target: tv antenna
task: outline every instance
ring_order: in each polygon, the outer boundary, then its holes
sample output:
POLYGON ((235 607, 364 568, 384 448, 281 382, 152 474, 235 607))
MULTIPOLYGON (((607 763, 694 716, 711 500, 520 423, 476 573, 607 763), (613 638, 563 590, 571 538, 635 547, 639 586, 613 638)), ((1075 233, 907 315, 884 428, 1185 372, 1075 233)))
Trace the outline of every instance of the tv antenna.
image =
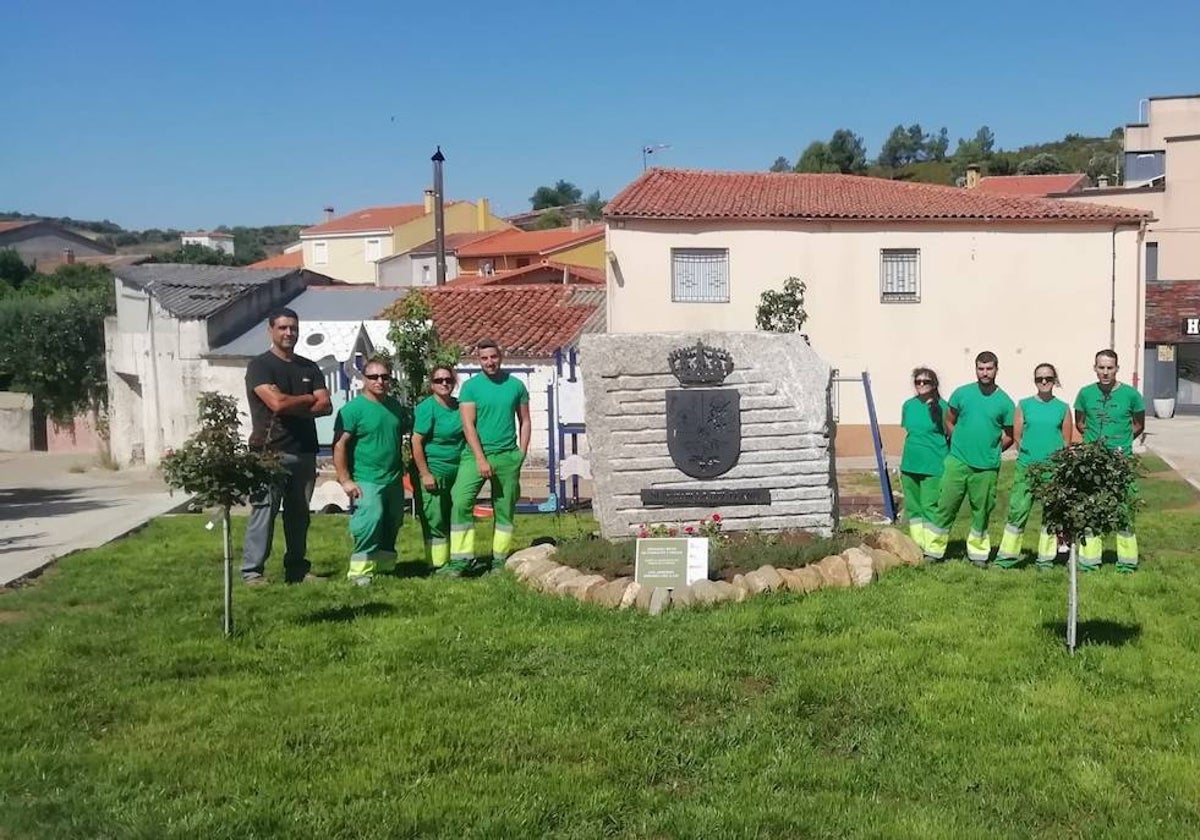
POLYGON ((643 170, 645 171, 648 166, 648 157, 653 154, 659 151, 669 149, 671 148, 671 144, 650 144, 642 146, 642 152, 643 170))

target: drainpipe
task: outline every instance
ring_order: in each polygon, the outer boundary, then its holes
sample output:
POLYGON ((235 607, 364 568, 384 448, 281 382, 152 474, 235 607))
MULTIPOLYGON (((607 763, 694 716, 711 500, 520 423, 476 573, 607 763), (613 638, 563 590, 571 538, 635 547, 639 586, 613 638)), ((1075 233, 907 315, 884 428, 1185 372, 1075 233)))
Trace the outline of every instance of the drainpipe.
POLYGON ((1109 349, 1115 351, 1116 347, 1115 340, 1116 320, 1115 316, 1116 308, 1116 268, 1117 264, 1116 249, 1116 237, 1119 226, 1114 225, 1111 235, 1112 239, 1111 246, 1111 281, 1110 304, 1110 334, 1109 349))
POLYGON ((1134 388, 1139 388, 1140 382, 1140 368, 1145 345, 1143 303, 1145 296, 1143 249, 1144 240, 1147 230, 1147 222, 1143 221, 1139 224, 1137 239, 1137 252, 1135 258, 1136 272, 1135 325, 1135 348, 1132 378, 1132 384, 1134 388))
MULTIPOLYGON (((150 291, 146 289, 147 299, 148 327, 150 335, 150 349, 151 381, 154 395, 153 404, 154 409, 155 457, 160 459, 164 445, 164 436, 162 426, 162 418, 158 371, 155 320, 153 314, 153 297, 150 291)), ((150 465, 150 454, 144 450, 143 455, 145 464, 150 465)))

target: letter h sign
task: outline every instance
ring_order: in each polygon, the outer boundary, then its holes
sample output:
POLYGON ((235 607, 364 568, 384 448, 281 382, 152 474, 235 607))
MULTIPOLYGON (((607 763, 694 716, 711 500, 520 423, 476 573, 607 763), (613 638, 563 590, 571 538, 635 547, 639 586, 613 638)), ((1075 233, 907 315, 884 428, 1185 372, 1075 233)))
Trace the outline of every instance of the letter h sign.
POLYGON ((1200 317, 1188 317, 1183 319, 1183 334, 1187 336, 1200 336, 1200 317))

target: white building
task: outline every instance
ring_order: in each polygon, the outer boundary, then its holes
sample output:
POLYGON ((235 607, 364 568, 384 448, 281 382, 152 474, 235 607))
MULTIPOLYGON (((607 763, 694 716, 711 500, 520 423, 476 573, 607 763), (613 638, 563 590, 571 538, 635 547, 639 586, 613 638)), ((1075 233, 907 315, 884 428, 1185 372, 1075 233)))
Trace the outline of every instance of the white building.
POLYGON ((231 255, 235 255, 235 243, 233 234, 217 231, 197 231, 181 234, 181 246, 198 245, 231 255))

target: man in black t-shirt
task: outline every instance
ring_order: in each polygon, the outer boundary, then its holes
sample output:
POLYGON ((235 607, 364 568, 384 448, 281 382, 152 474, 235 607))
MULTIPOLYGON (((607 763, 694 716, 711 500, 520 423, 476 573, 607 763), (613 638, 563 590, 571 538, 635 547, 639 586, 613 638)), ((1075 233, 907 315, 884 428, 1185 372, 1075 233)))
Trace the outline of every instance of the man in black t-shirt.
POLYGON ((315 484, 317 444, 315 417, 330 415, 332 407, 322 374, 314 362, 293 352, 298 336, 298 316, 292 309, 282 308, 271 313, 267 321, 272 348, 251 360, 246 373, 247 393, 252 423, 250 446, 277 451, 287 475, 251 502, 252 508, 245 535, 242 576, 247 585, 265 584, 264 567, 271 552, 275 520, 282 504, 285 545, 284 565, 285 581, 291 583, 314 580, 306 556, 309 505, 315 484))

